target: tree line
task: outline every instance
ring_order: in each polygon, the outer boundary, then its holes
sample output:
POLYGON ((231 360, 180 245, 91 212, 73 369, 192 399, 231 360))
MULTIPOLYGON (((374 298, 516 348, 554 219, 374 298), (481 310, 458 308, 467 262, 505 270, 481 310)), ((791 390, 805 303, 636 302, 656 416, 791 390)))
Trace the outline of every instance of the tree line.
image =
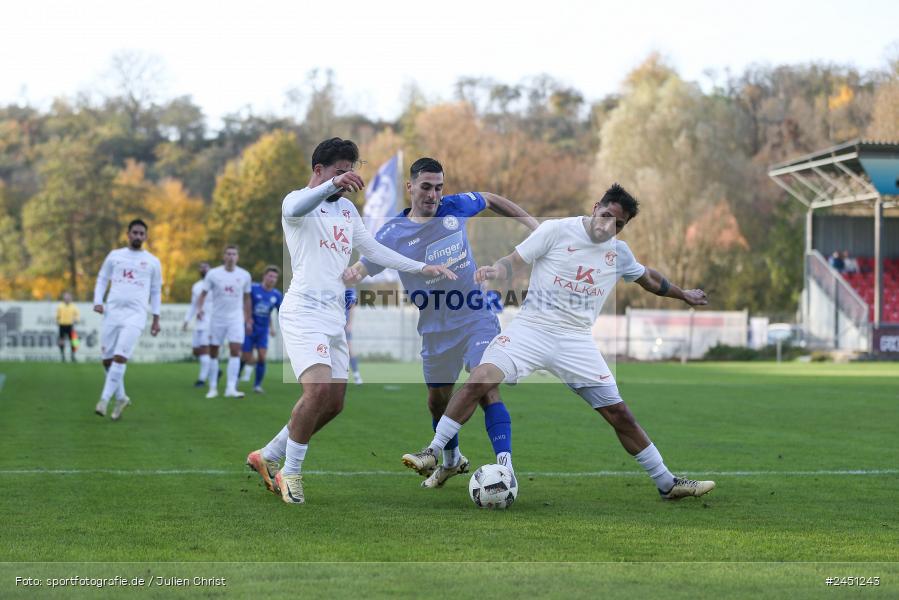
MULTIPOLYGON (((430 101, 413 86, 406 90, 402 112, 394 122, 340 109, 343 101, 330 73, 314 72, 291 96, 297 109, 282 115, 259 115, 247 110, 226 116, 217 131, 210 130, 202 109, 188 97, 158 100, 147 83, 124 66, 113 96, 61 98, 45 109, 15 104, 0 107, 0 299, 51 299, 70 289, 78 299, 89 299, 97 269, 108 250, 124 243, 124 223, 138 215, 150 222, 150 249, 160 258, 165 274, 164 300, 188 301, 196 261, 217 261, 225 242, 241 246, 241 263, 257 275, 265 264, 282 261, 280 201, 288 191, 304 186, 310 174, 309 155, 318 141, 331 136, 349 137, 360 144, 365 179, 400 148, 409 159, 429 154, 446 166, 446 193, 474 190, 491 191, 511 198, 539 217, 584 214, 612 181, 620 182, 642 202, 641 213, 623 235, 641 259, 689 286, 704 286, 719 309, 744 309, 787 317, 795 311, 802 275, 803 213, 766 175, 767 165, 856 137, 899 141, 899 59, 880 70, 862 72, 850 66, 829 64, 759 66, 700 85, 683 79, 662 57, 653 54, 631 71, 616 93, 595 101, 549 76, 538 76, 513 84, 482 78, 462 78, 453 85, 450 100, 430 101)), ((661 301, 623 289, 618 306, 655 306, 661 301)))

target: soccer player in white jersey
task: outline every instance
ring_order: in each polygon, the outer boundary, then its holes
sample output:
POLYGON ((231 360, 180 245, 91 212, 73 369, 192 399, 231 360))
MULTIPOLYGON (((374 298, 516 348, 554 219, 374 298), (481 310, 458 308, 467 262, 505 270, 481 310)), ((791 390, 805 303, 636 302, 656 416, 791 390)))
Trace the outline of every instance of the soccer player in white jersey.
POLYGON ((195 387, 203 387, 206 383, 210 368, 211 361, 209 355, 209 319, 210 315, 209 311, 204 312, 203 319, 199 319, 198 310, 199 298, 203 290, 203 281, 210 268, 209 262, 201 262, 198 267, 200 279, 192 285, 191 294, 191 304, 183 323, 182 331, 187 331, 191 321, 196 319, 192 339, 192 347, 193 355, 199 360, 199 372, 195 387))
POLYGON ((208 375, 209 389, 206 398, 216 398, 218 394, 217 383, 219 366, 218 361, 219 346, 227 342, 229 350, 229 357, 227 365, 225 397, 241 398, 245 395, 237 389, 240 365, 240 352, 245 336, 252 329, 252 322, 250 292, 252 281, 250 273, 236 265, 240 254, 236 245, 229 245, 224 248, 223 264, 208 271, 203 280, 203 284, 197 307, 198 318, 203 319, 206 315, 206 308, 210 311, 209 344, 210 367, 208 375), (211 307, 206 307, 205 302, 211 293, 211 307))
POLYGON ((670 282, 657 271, 639 264, 627 244, 614 238, 638 212, 637 200, 615 183, 594 206, 592 216, 577 217, 545 221, 509 255, 500 259, 493 266, 481 267, 476 275, 478 281, 511 279, 513 273, 532 264, 527 298, 515 319, 492 341, 466 384, 454 394, 437 426, 433 442, 421 452, 403 455, 403 464, 418 471, 436 466, 436 457, 474 412, 480 398, 503 382, 513 384, 540 368, 555 374, 602 416, 614 429, 620 442, 654 481, 663 499, 703 495, 715 487, 714 481, 697 481, 675 477, 666 467, 660 454, 620 396, 615 380, 593 340, 591 330, 606 297, 610 296, 619 277, 657 295, 679 299, 692 307, 709 303, 702 289, 683 290, 670 282))
POLYGON ((283 501, 290 504, 304 504, 301 470, 311 436, 342 411, 348 374, 348 351, 345 333, 345 278, 349 278, 348 264, 354 247, 379 264, 402 271, 419 272, 456 279, 455 274, 444 266, 430 265, 408 259, 378 243, 366 229, 353 203, 342 197, 342 193, 359 191, 365 184, 353 170, 358 158, 358 148, 352 141, 333 138, 319 143, 312 155, 312 175, 306 188, 288 193, 282 204, 282 225, 291 260, 292 279, 278 314, 283 341, 295 376, 302 385, 303 391, 292 412, 288 424, 263 448, 248 454, 247 465, 259 473, 269 490, 281 494, 283 501), (286 462, 278 472, 278 463, 284 457, 286 462))
POLYGON ((116 402, 111 415, 112 420, 118 420, 131 401, 125 393, 124 377, 128 361, 146 324, 148 299, 152 314, 151 335, 156 336, 160 330, 159 318, 161 303, 162 274, 159 260, 141 247, 147 238, 148 227, 144 221, 136 219, 129 223, 127 233, 129 246, 111 251, 105 259, 98 275, 94 293, 94 311, 103 315, 101 339, 102 362, 107 372, 100 399, 95 408, 96 414, 105 417, 109 401, 115 393, 116 402), (103 303, 108 284, 110 292, 103 303))

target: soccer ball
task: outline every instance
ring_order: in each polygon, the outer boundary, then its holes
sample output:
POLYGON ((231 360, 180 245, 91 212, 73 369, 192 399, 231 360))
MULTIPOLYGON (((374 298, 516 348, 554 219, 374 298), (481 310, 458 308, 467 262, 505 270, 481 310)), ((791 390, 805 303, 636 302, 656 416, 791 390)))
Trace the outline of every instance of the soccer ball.
POLYGON ((496 464, 483 465, 475 471, 470 479, 469 488, 470 497, 477 506, 482 508, 499 509, 507 508, 515 501, 518 491, 518 486, 516 478, 512 470, 507 467, 496 464))

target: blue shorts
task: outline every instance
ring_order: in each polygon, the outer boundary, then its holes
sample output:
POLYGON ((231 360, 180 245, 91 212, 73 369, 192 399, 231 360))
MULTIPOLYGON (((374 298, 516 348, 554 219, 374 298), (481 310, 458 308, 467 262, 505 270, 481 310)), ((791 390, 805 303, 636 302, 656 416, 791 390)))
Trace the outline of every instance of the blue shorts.
POLYGON ((242 350, 244 352, 250 352, 255 348, 268 349, 269 334, 269 327, 261 327, 254 325, 252 333, 246 336, 243 343, 242 350))
POLYGON ((484 351, 490 343, 500 332, 499 322, 493 314, 464 327, 444 332, 429 333, 422 336, 422 349, 423 369, 425 381, 428 387, 438 387, 454 385, 463 367, 469 371, 480 363, 484 351))

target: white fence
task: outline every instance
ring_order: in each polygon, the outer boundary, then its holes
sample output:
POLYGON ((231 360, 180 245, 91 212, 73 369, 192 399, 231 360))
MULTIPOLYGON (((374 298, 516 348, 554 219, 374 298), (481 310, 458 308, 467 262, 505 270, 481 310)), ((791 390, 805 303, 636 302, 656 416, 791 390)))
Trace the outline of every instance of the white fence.
MULTIPOLYGON (((57 302, 0 302, 0 361, 58 361, 60 357, 57 344, 58 328, 55 318, 57 302)), ((182 323, 188 309, 189 304, 164 304, 160 316, 161 331, 155 338, 149 334, 149 323, 132 357, 133 362, 170 362, 184 360, 191 356, 192 331, 182 332, 182 323)), ((80 360, 91 361, 100 359, 100 332, 102 316, 94 312, 91 303, 76 303, 81 318, 75 328, 81 341, 77 356, 80 360)), ((282 352, 281 343, 270 343, 269 355, 272 360, 281 360, 282 352)))
MULTIPOLYGON (((601 315, 593 329, 594 340, 608 359, 626 356, 637 360, 700 359, 708 348, 718 343, 739 346, 747 345, 748 315, 740 311, 676 311, 629 309, 625 315, 601 315)), ((418 311, 413 307, 358 307, 353 312, 353 351, 358 355, 407 362, 419 360, 421 342, 416 330, 418 311)), ((54 302, 0 302, 0 361, 59 361, 54 302)), ((188 304, 165 304, 160 315, 162 330, 155 339, 145 331, 132 358, 133 362, 168 362, 188 359, 191 354, 191 332, 182 332, 182 323, 188 304)), ((81 342, 79 357, 83 360, 99 360, 101 315, 94 313, 89 303, 77 303, 82 321, 76 326, 81 342)), ((270 342, 269 359, 275 361, 282 360, 283 352, 279 335, 270 342)), ((509 308, 499 315, 501 324, 506 324, 516 315, 517 309, 509 308)))

